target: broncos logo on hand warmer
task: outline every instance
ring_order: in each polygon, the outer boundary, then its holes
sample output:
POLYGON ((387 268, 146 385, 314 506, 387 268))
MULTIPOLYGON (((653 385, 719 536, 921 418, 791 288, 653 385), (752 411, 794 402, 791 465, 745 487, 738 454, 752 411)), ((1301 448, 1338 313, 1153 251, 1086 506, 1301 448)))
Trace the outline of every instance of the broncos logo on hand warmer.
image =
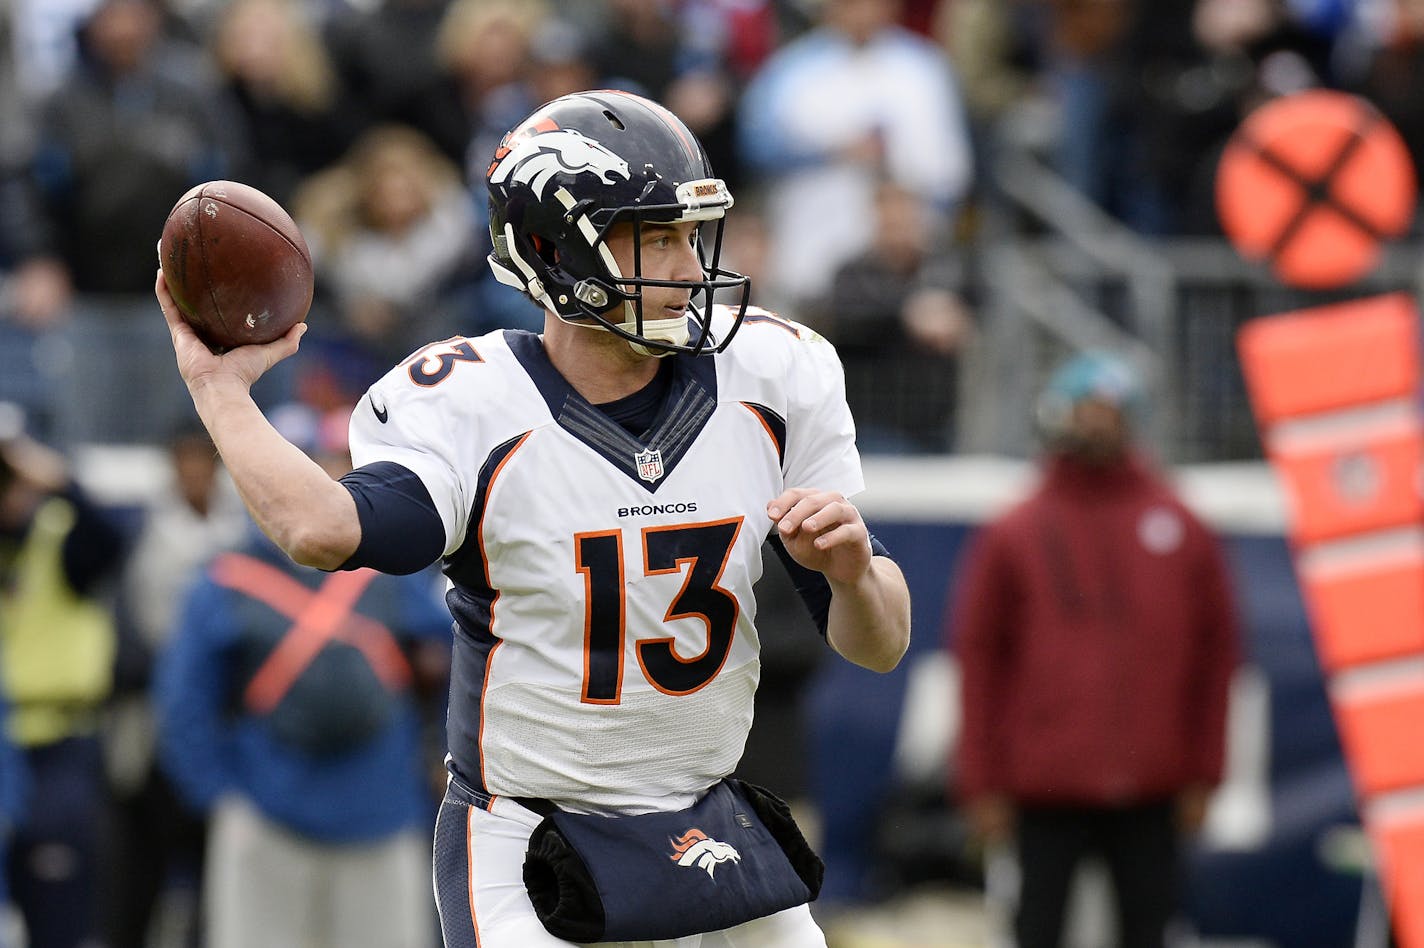
POLYGON ((692 828, 676 839, 670 839, 674 850, 670 858, 681 866, 688 867, 695 866, 704 870, 715 880, 715 870, 718 865, 727 862, 739 863, 742 856, 732 845, 711 838, 698 829, 692 828))
POLYGON ((612 184, 615 178, 631 179, 627 162, 602 144, 574 130, 552 130, 537 133, 513 144, 511 150, 489 170, 489 180, 493 183, 502 183, 507 180, 528 185, 542 201, 548 182, 558 173, 593 172, 605 183, 612 184))

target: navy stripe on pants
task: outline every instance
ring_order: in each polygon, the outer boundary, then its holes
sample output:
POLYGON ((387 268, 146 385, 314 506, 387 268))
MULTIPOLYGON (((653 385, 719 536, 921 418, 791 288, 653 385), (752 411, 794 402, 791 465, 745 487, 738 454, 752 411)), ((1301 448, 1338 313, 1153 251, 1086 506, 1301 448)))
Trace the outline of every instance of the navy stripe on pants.
POLYGON ((448 791, 437 816, 433 850, 435 893, 446 948, 479 948, 479 940, 475 928, 470 901, 469 832, 470 805, 454 798, 448 791))

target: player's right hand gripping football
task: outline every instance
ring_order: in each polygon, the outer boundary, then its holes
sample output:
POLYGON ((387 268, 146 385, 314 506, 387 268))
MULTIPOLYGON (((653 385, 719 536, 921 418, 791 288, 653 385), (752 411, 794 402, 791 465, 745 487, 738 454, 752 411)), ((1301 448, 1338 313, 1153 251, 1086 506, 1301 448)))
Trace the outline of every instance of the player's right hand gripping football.
POLYGON ((298 323, 282 337, 270 343, 237 347, 220 354, 213 353, 182 318, 160 268, 156 276, 155 293, 170 331, 180 375, 189 388, 229 378, 248 388, 275 364, 294 354, 307 327, 305 322, 298 323))

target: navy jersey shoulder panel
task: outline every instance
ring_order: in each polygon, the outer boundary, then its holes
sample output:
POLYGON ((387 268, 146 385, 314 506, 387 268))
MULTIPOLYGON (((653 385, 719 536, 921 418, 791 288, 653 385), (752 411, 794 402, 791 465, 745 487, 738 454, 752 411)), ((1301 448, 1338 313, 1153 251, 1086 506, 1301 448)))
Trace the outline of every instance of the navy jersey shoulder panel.
POLYGON ((523 443, 530 433, 525 432, 503 442, 492 450, 481 467, 477 481, 474 500, 462 545, 444 561, 444 572, 457 585, 471 591, 478 591, 482 596, 493 598, 493 591, 480 542, 479 530, 487 504, 491 486, 504 461, 523 443))
POLYGON ((787 431, 786 419, 767 406, 752 402, 741 402, 745 407, 753 412, 764 426, 775 444, 779 463, 784 466, 787 431))
POLYGON ((571 387, 550 361, 537 334, 521 330, 505 330, 504 337, 507 345, 536 387, 554 417, 558 416, 565 400, 573 391, 571 387))
POLYGON ((454 586, 446 592, 447 605, 455 621, 447 722, 450 753, 449 768, 468 785, 483 791, 483 764, 480 737, 482 722, 484 689, 490 661, 500 641, 491 630, 493 597, 484 592, 454 586))
POLYGON ((444 526, 427 488, 417 475, 402 465, 389 461, 377 461, 346 474, 340 481, 355 501, 361 528, 361 538, 357 549, 341 568, 346 569, 369 567, 385 573, 408 574, 417 572, 439 559, 445 547, 444 526))
POLYGON ((695 381, 715 399, 718 391, 716 361, 717 355, 702 355, 698 356, 683 355, 671 357, 676 360, 678 380, 684 380, 681 384, 686 385, 688 381, 695 381))
POLYGON ((446 595, 446 603, 455 622, 448 715, 450 769, 471 786, 483 790, 480 736, 484 685, 490 659, 500 642, 491 629, 493 604, 496 593, 492 586, 480 534, 481 524, 487 507, 490 490, 503 465, 530 434, 525 432, 502 443, 492 450, 481 466, 476 485, 474 501, 462 546, 444 560, 443 569, 452 584, 446 595))

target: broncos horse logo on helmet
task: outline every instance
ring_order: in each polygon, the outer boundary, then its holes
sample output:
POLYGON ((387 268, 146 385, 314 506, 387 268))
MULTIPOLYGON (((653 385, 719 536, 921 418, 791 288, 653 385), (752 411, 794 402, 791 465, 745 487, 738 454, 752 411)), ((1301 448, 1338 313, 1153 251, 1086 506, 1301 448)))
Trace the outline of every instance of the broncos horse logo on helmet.
POLYGON ((488 260, 497 280, 520 290, 563 320, 597 327, 627 339, 637 351, 653 355, 720 352, 728 345, 744 317, 749 291, 749 278, 720 266, 724 216, 734 201, 723 180, 714 177, 704 150, 683 123, 662 106, 633 94, 607 90, 568 95, 548 103, 507 134, 496 152, 487 172, 493 249, 488 260), (615 223, 631 223, 636 231, 644 223, 675 223, 688 221, 705 222, 698 236, 703 278, 695 281, 657 280, 621 272, 605 239, 615 223), (645 286, 686 288, 692 293, 687 318, 645 319, 641 290, 645 286), (710 317, 714 291, 735 291, 732 325, 719 340, 713 337, 710 317))
POLYGON ((508 179, 529 186, 541 201, 545 198, 545 190, 550 180, 557 174, 595 173, 605 184, 612 184, 615 177, 629 179, 629 170, 626 162, 600 143, 587 138, 576 130, 561 130, 555 129, 523 140, 514 147, 509 155, 492 167, 489 178, 492 183, 502 183, 508 179))

